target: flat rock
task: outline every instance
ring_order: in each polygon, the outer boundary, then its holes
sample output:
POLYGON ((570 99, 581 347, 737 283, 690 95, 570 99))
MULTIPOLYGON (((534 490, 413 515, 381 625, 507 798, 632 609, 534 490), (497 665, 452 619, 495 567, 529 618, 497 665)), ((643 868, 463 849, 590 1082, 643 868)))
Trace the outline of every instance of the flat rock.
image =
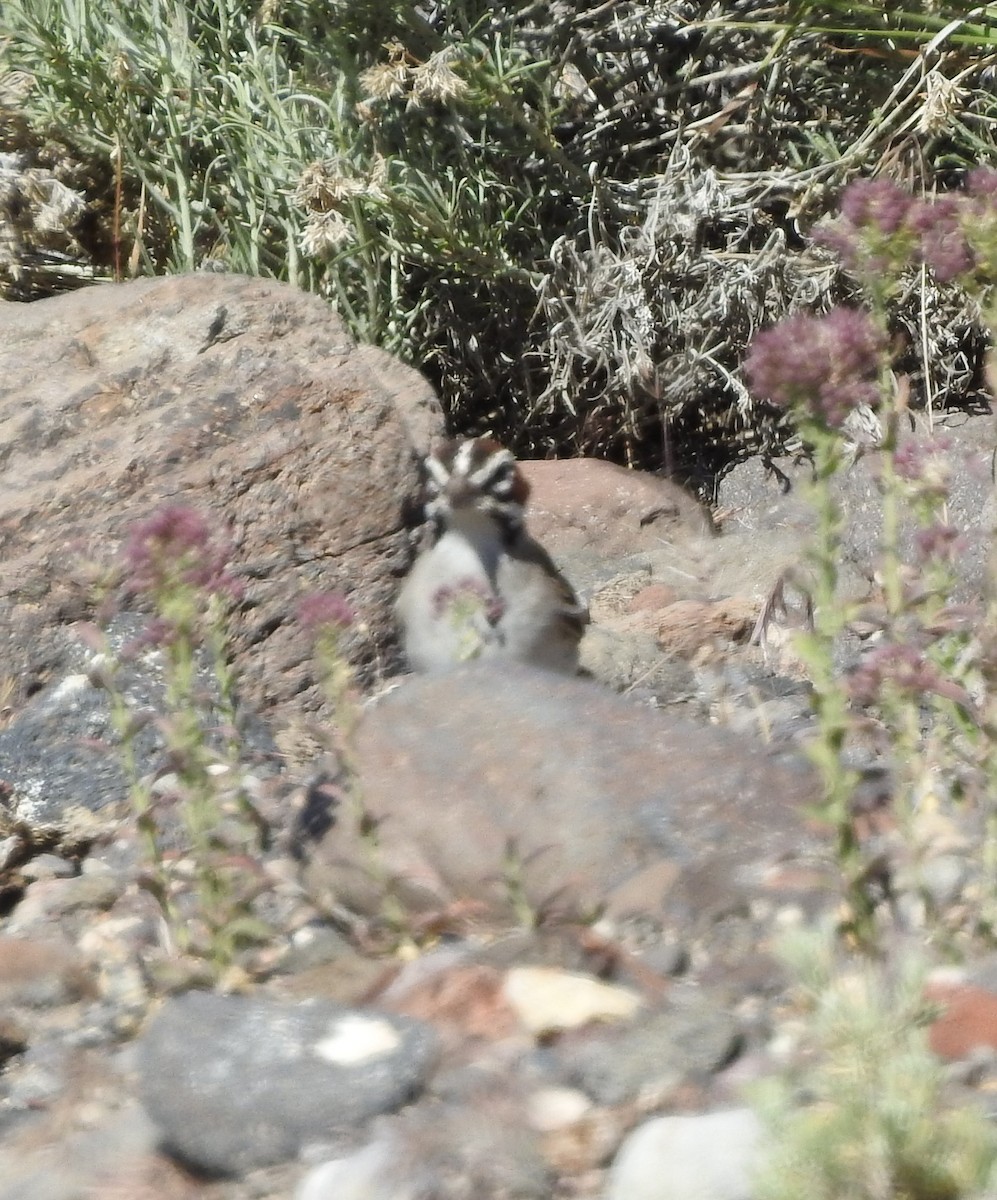
POLYGON ((608 907, 620 920, 628 916, 628 904, 613 904, 618 890, 639 910, 710 920, 701 878, 706 873, 724 882, 714 890, 722 906, 750 893, 772 863, 811 853, 815 844, 800 815, 816 795, 816 778, 798 756, 775 757, 754 741, 638 706, 595 684, 510 664, 471 664, 440 678, 412 678, 367 712, 356 738, 363 806, 344 804, 333 813, 333 825, 312 852, 305 879, 312 891, 373 914, 381 913, 388 890, 404 907, 433 911, 461 901, 493 913, 588 918, 608 907), (634 885, 652 874, 657 882, 652 888, 634 885), (662 861, 677 865, 672 873, 655 868, 662 861), (686 891, 685 878, 695 882, 695 897, 686 891), (376 851, 369 831, 377 829, 376 851))
POLYGON ((619 1021, 632 1017, 641 1006, 641 996, 630 989, 606 983, 588 976, 544 966, 520 966, 508 970, 502 993, 528 1031, 537 1036, 577 1028, 592 1022, 619 1021))
POLYGON ((326 1001, 295 1003, 193 992, 167 1001, 142 1037, 139 1047, 139 1096, 159 1130, 165 1147, 180 1159, 210 1173, 233 1174, 293 1157, 305 1143, 329 1138, 408 1101, 421 1088, 436 1062, 437 1042, 430 1028, 395 1014, 355 1010, 326 1001))
POLYGON ((303 591, 337 589, 349 594, 359 617, 348 651, 365 668, 391 661, 394 636, 390 614, 396 577, 409 560, 409 537, 402 514, 403 501, 418 485, 414 455, 441 426, 438 403, 428 383, 375 347, 356 345, 323 300, 275 282, 206 273, 94 287, 25 305, 0 304, 0 548, 6 565, 0 584, 0 645, 6 673, 18 684, 12 705, 58 675, 72 623, 91 614, 94 570, 110 561, 132 521, 146 518, 162 502, 182 502, 209 512, 234 541, 236 567, 246 583, 246 604, 235 629, 237 658, 245 671, 247 700, 268 709, 298 696, 307 708, 320 703, 308 645, 292 616, 303 591))

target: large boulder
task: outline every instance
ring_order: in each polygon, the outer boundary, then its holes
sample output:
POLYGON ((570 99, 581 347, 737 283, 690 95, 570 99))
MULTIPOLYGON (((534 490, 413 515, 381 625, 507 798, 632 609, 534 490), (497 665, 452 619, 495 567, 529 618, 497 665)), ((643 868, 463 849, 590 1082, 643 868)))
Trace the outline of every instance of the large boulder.
POLYGON ((202 274, 95 287, 26 305, 0 303, 0 538, 5 568, 0 577, 0 649, 4 673, 17 681, 14 702, 44 686, 64 665, 69 626, 90 613, 94 565, 111 561, 128 527, 166 501, 206 509, 235 540, 237 568, 245 578, 247 603, 235 631, 249 701, 269 710, 293 698, 308 709, 318 702, 308 648, 293 619, 298 598, 308 590, 342 589, 359 614, 349 653, 368 673, 391 662, 395 652, 389 606, 410 552, 402 505, 416 486, 416 456, 442 426, 438 402, 427 381, 377 348, 356 345, 324 301, 282 284, 227 275, 202 274))
POLYGON ((640 913, 666 924, 708 921, 717 913, 744 909, 756 889, 764 891, 795 861, 809 863, 817 845, 804 816, 819 794, 814 772, 795 754, 773 754, 752 740, 638 706, 598 685, 514 664, 489 662, 466 665, 442 677, 412 678, 365 714, 355 739, 360 786, 352 801, 336 797, 304 875, 312 894, 377 915, 390 903, 429 912, 465 907, 500 918, 524 913, 584 920, 601 911, 621 920, 640 913))

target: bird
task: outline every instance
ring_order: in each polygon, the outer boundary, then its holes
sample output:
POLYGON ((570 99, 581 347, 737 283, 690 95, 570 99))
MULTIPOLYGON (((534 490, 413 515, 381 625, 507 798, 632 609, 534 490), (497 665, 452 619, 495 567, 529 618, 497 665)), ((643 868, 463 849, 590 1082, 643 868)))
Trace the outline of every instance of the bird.
POLYGON ((433 544, 419 555, 403 584, 395 607, 404 651, 411 668, 417 672, 437 672, 471 659, 502 657, 573 675, 579 668, 579 646, 588 618, 587 610, 542 545, 530 536, 525 527, 525 507, 531 490, 512 453, 492 437, 444 440, 423 459, 427 498, 425 516, 433 528, 433 544))

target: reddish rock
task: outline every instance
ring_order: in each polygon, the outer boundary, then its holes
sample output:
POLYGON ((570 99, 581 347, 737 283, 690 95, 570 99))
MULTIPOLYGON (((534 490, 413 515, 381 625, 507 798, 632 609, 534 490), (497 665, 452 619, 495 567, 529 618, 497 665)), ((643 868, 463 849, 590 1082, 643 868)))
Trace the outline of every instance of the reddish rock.
POLYGON ((929 1044, 934 1053, 945 1059, 955 1060, 967 1057, 979 1046, 997 1049, 997 994, 975 985, 936 981, 928 984, 925 989, 926 998, 942 1007, 943 1011, 932 1023, 929 1030, 929 1044))
POLYGON ((676 602, 658 614, 657 627, 658 646, 665 652, 686 658, 690 657, 703 647, 718 642, 744 642, 749 638, 758 616, 758 604, 734 597, 716 602, 704 602, 689 600, 676 602))
POLYGON ((520 464, 531 486, 530 529, 557 557, 588 549, 607 559, 632 555, 644 549, 660 550, 665 542, 711 536, 712 524, 706 509, 690 494, 673 481, 642 472, 630 471, 604 460, 586 459, 533 461, 520 464))
POLYGON ((429 1023, 450 1040, 478 1039, 490 1041, 505 1038, 521 1031, 516 1014, 502 993, 503 975, 495 968, 479 964, 462 964, 436 972, 428 978, 417 983, 396 998, 383 1002, 380 1006, 429 1023))
POLYGON ((72 1002, 93 990, 81 957, 66 941, 54 938, 24 938, 0 935, 0 1005, 48 1006, 72 1002))
POLYGON ((197 506, 232 531, 237 568, 246 582, 247 606, 235 633, 250 699, 272 707, 302 693, 307 707, 318 703, 308 647, 292 618, 301 593, 318 588, 347 591, 360 618, 350 648, 355 660, 370 670, 392 658, 393 634, 390 612, 398 574, 408 562, 409 540, 401 509, 417 482, 413 448, 423 448, 441 425, 437 400, 424 379, 373 347, 356 345, 323 300, 278 283, 226 275, 202 274, 95 287, 26 305, 0 304, 0 546, 5 566, 0 582, 0 646, 6 671, 24 696, 58 672, 69 625, 91 613, 93 576, 113 556, 130 524, 166 501, 197 506))
POLYGON ((655 583, 642 588, 629 602, 627 606, 629 613, 656 611, 667 607, 678 599, 677 593, 673 587, 660 583, 655 583))

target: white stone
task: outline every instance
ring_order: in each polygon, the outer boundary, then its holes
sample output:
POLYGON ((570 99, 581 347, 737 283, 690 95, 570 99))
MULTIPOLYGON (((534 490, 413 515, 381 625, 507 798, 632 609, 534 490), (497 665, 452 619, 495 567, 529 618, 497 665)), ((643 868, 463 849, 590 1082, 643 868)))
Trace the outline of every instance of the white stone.
POLYGON ((631 1133, 624 1142, 609 1172, 604 1200, 751 1200, 753 1178, 758 1163, 763 1130, 760 1120, 751 1109, 734 1109, 691 1116, 668 1116, 647 1121, 631 1133))
POLYGON ((299 1184, 294 1194, 294 1200, 410 1200, 413 1190, 404 1184, 389 1182, 390 1153, 383 1143, 374 1142, 349 1157, 326 1162, 312 1169, 299 1184))
POLYGON ((593 1106, 591 1100, 580 1090, 573 1088, 552 1086, 539 1089, 530 1095, 527 1102, 527 1115, 530 1126, 539 1132, 551 1132, 575 1124, 591 1111, 593 1106))
POLYGON ((55 686, 48 694, 45 701, 45 708, 56 710, 62 708, 67 700, 71 701, 77 696, 91 688, 89 677, 85 674, 72 674, 67 676, 55 686))
POLYGON ((582 1026, 590 1022, 630 1018, 642 1005, 641 996, 629 989, 601 982, 589 976, 542 966, 524 966, 510 969, 506 974, 502 993, 525 1027, 535 1035, 582 1026))

